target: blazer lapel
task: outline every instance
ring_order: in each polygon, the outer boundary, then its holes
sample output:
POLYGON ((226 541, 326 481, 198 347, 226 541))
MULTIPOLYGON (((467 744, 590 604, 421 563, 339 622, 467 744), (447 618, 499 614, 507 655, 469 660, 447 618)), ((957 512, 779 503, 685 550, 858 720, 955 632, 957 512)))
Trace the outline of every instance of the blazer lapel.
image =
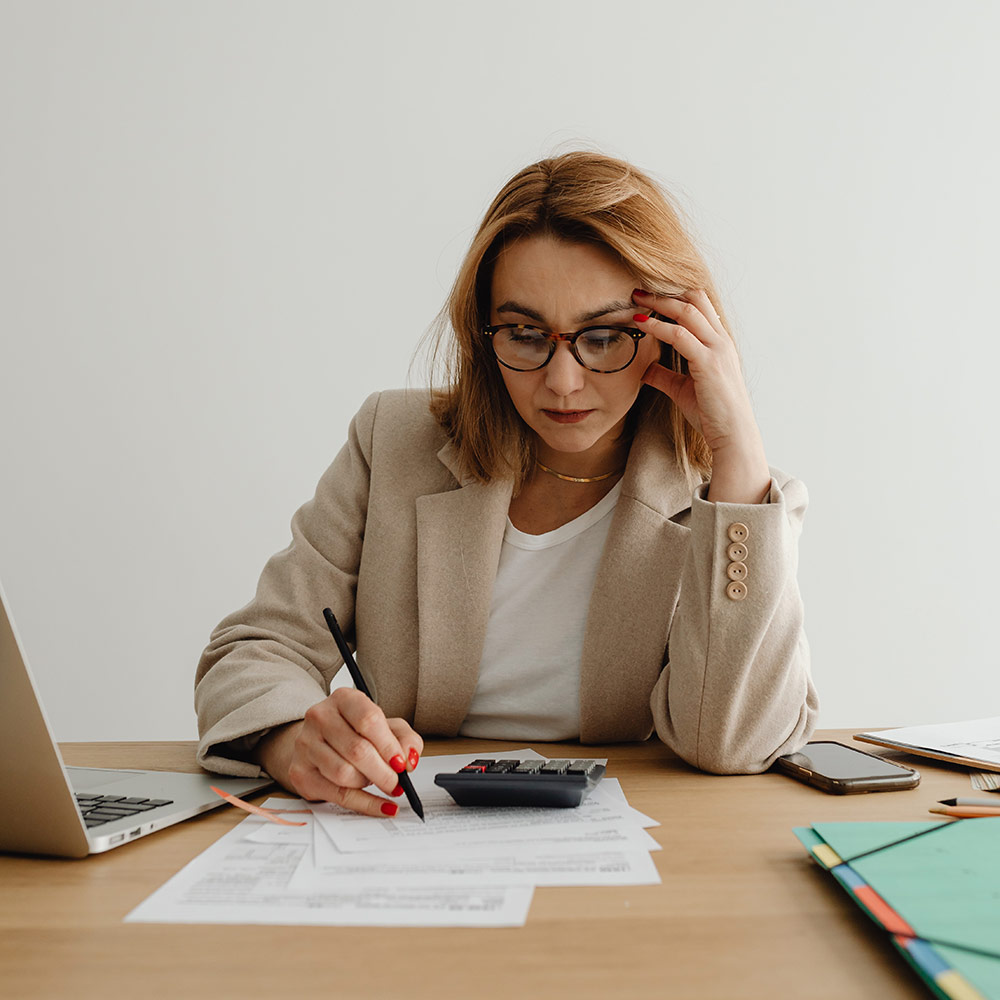
POLYGON ((589 743, 648 738, 653 723, 648 698, 662 667, 670 621, 679 596, 681 573, 688 543, 688 529, 670 518, 689 507, 695 482, 684 475, 669 444, 660 435, 640 430, 633 444, 591 600, 581 663, 581 741, 589 743))
POLYGON ((417 731, 445 735, 456 735, 475 691, 496 574, 513 486, 511 479, 484 484, 462 474, 453 445, 449 442, 437 455, 461 484, 457 489, 417 498, 417 568, 419 669, 414 724, 417 731))

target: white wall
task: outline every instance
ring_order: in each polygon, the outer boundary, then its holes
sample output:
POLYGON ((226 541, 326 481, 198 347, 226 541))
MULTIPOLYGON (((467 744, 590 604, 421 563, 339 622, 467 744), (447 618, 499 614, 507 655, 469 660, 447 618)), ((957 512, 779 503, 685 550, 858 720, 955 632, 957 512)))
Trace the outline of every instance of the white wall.
POLYGON ((509 174, 541 156, 581 141, 628 158, 659 176, 687 205, 735 320, 771 462, 799 474, 812 489, 800 570, 825 727, 898 725, 997 714, 995 645, 1000 477, 995 460, 1000 352, 993 288, 1000 265, 998 3, 899 0, 642 2, 176 2, 3 2, 0 12, 0 572, 59 739, 193 738, 192 671, 213 624, 249 598, 266 557, 287 543, 289 519, 341 444, 348 419, 369 391, 404 384, 415 342, 439 308, 480 213, 509 174))

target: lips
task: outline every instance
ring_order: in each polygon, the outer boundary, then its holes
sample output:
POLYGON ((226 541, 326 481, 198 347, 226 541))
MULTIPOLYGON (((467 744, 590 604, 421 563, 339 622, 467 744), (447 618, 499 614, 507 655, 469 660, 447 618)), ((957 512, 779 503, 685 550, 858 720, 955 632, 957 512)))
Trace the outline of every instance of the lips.
POLYGON ((542 411, 547 417, 555 422, 566 424, 579 422, 585 419, 594 410, 559 410, 543 409, 542 411))

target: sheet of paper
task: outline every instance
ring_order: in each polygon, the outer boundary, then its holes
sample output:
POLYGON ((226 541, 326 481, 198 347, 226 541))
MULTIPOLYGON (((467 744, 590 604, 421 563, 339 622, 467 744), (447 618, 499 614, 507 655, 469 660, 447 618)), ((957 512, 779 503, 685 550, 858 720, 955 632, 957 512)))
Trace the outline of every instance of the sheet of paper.
MULTIPOLYGON (((574 832, 606 826, 625 828, 636 825, 630 807, 601 794, 599 785, 578 807, 569 809, 461 807, 456 804, 445 790, 434 784, 434 775, 454 771, 468 762, 469 754, 422 758, 421 764, 410 776, 424 806, 425 822, 408 809, 402 807, 396 817, 388 819, 362 816, 328 803, 314 806, 314 816, 340 851, 377 851, 405 849, 430 849, 458 845, 483 836, 502 837, 528 833, 531 837, 574 832)), ((504 751, 504 757, 511 759, 540 756, 531 751, 504 751)))
POLYGON ((288 884, 304 857, 311 857, 311 845, 304 843, 262 843, 246 839, 246 834, 258 832, 261 821, 250 817, 202 853, 124 918, 127 922, 248 924, 289 924, 373 926, 521 926, 525 921, 533 890, 530 886, 439 886, 404 888, 377 887, 295 892, 288 884), (246 824, 257 824, 248 830, 246 824))
POLYGON ((1000 765, 1000 716, 983 719, 954 723, 898 728, 870 734, 881 738, 930 750, 992 763, 1000 765))
POLYGON ((628 805, 627 800, 619 779, 606 777, 601 781, 596 790, 599 794, 608 795, 621 804, 627 806, 629 815, 641 826, 645 828, 660 826, 659 822, 628 805))
MULTIPOLYGON (((534 885, 652 884, 661 881, 649 852, 660 847, 644 828, 659 824, 630 807, 617 780, 605 779, 574 809, 460 808, 433 780, 436 773, 454 771, 469 761, 468 754, 424 758, 412 779, 425 807, 426 825, 403 805, 397 818, 364 818, 335 806, 273 797, 264 804, 268 808, 313 810, 296 816, 304 826, 281 826, 251 815, 181 871, 125 918, 130 921, 397 926, 516 926, 524 924, 534 885)), ((504 753, 504 757, 531 758, 542 756, 529 749, 504 753)))
POLYGON ((993 772, 971 772, 970 779, 973 787, 981 791, 985 791, 1000 792, 1000 774, 993 772))
POLYGON ((343 888, 356 885, 408 887, 442 885, 496 886, 526 884, 539 885, 659 884, 660 878, 648 851, 591 843, 569 845, 560 839, 510 845, 510 841, 494 841, 442 850, 431 849, 340 853, 317 823, 312 857, 304 860, 290 883, 291 888, 343 888))
MULTIPOLYGON (((241 826, 244 831, 244 839, 260 843, 299 843, 311 846, 314 822, 301 826, 288 826, 278 825, 251 813, 241 826)), ((310 804, 300 799, 294 799, 271 797, 263 803, 263 808, 282 810, 311 810, 310 804)), ((310 817, 306 815, 295 815, 296 821, 307 821, 310 817)))

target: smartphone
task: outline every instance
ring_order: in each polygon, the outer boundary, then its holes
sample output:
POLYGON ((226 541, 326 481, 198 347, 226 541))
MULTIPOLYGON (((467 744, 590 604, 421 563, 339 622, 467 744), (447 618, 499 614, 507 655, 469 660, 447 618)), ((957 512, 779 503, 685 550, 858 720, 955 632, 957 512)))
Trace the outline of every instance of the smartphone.
POLYGON ((785 774, 832 794, 840 794, 911 789, 919 784, 920 776, 917 771, 842 744, 830 741, 809 742, 801 751, 776 758, 775 767, 785 774))

